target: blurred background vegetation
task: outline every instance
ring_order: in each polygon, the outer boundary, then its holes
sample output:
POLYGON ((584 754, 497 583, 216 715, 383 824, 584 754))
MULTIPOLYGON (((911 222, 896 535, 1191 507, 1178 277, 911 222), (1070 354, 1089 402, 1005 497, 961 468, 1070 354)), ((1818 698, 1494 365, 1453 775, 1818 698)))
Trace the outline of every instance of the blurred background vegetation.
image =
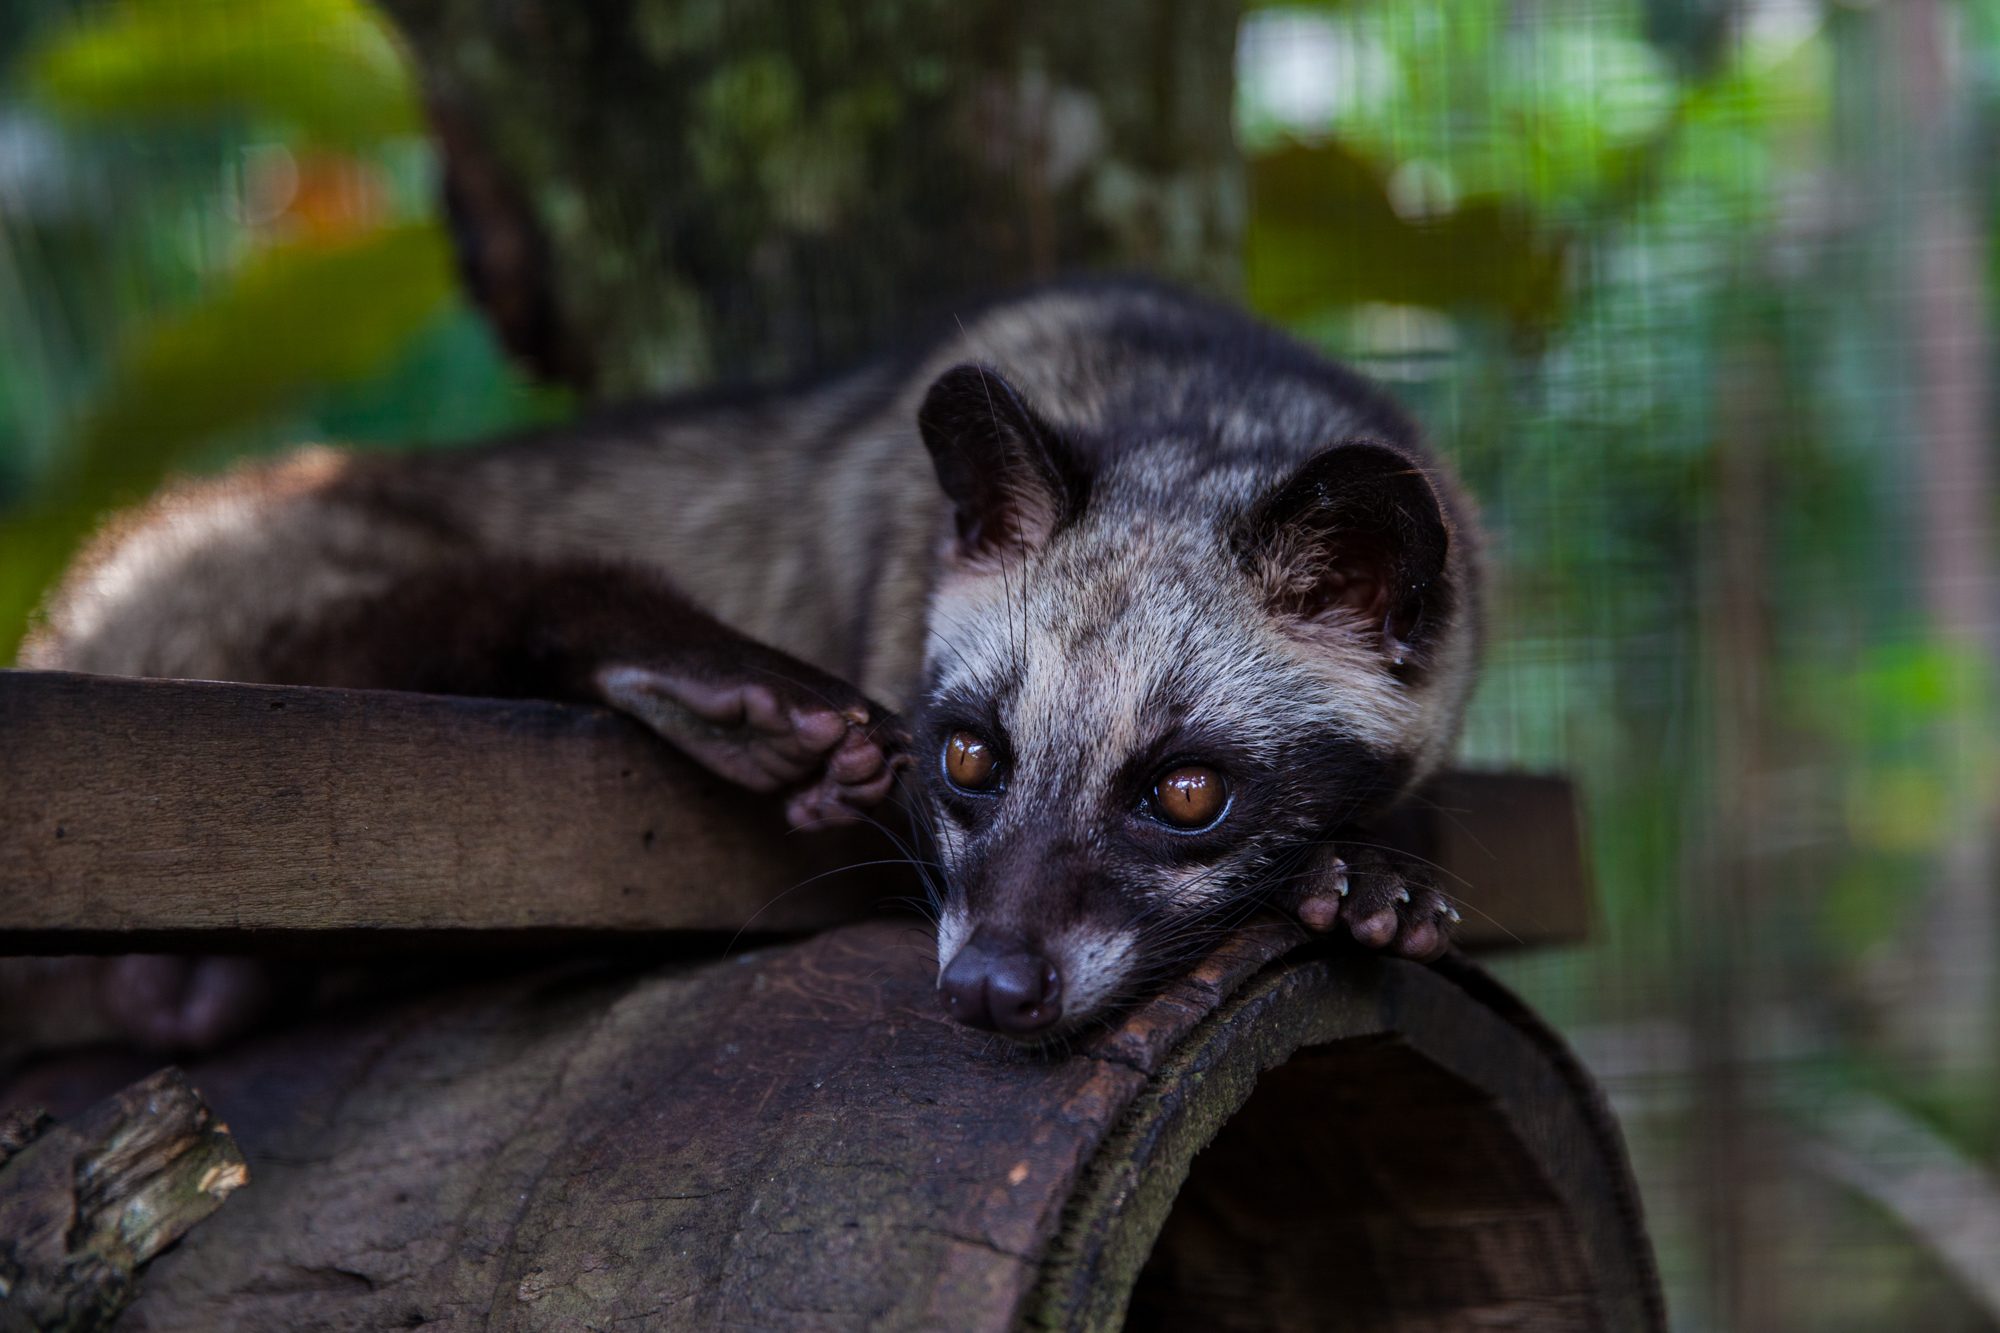
POLYGON ((100 516, 177 474, 307 441, 438 447, 566 418, 603 398, 835 366, 979 287, 1079 267, 1141 265, 1233 294, 1388 383, 1421 416, 1488 509, 1498 584, 1490 664, 1464 747, 1470 762, 1570 771, 1586 790, 1601 899, 1592 942, 1495 964, 1569 1034, 1609 1088, 1633 1148, 1679 1329, 1981 1329, 2000 1326, 2000 910, 1996 900, 1992 328, 2000 8, 1939 0, 1363 0, 1247 9, 1181 0, 1088 7, 659 0, 556 6, 345 0, 12 0, 0 28, 0 661, 8 659, 42 592, 100 516))

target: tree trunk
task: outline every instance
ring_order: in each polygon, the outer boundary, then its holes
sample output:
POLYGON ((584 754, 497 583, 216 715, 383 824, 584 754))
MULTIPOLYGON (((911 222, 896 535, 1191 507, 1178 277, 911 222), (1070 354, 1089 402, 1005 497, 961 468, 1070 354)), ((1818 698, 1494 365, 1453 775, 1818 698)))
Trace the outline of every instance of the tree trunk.
POLYGON ((474 0, 387 0, 423 67, 446 156, 446 190, 470 283, 515 353, 540 372, 606 397, 705 383, 808 375, 884 348, 990 292, 1076 270, 1145 270, 1225 293, 1237 286, 1243 191, 1231 133, 1235 0, 1111 0, 1097 5, 909 0, 866 6, 822 0, 592 0, 491 5, 474 0))
MULTIPOLYGON (((1957 104, 1964 78, 1946 9, 1935 0, 1905 0, 1886 11, 1897 77, 1890 90, 1909 152, 1899 185, 1907 235, 1907 320, 1916 456, 1919 565, 1932 631, 1941 645, 1976 660, 1989 681, 2000 637, 2000 590, 1995 577, 1992 417, 1988 385, 1994 355, 1988 321, 1987 255, 1974 200, 1963 185, 1971 141, 1957 104)), ((2000 900, 1996 900, 1995 814, 1978 778, 1986 736, 1976 716, 1955 726, 1946 760, 1953 773, 1943 854, 1906 971, 1913 982, 1899 1024, 1909 1048, 1954 1092, 1977 1099, 1989 1098, 2000 1056, 1995 1006, 2000 997, 2000 900)))

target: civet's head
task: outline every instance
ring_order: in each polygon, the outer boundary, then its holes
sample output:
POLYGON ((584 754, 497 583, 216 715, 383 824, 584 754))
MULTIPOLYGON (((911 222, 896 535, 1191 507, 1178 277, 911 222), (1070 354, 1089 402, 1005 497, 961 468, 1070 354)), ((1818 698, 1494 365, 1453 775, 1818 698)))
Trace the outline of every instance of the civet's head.
POLYGON ((1473 668, 1469 546, 1429 469, 1407 446, 1342 437, 1284 450, 1230 450, 1171 431, 1152 439, 1108 440, 1054 427, 989 367, 959 365, 932 387, 918 419, 952 512, 942 577, 933 598, 916 761, 930 796, 945 888, 939 932, 940 989, 961 1020, 1029 1043, 1074 1030, 1163 978, 1261 894, 1278 891, 1330 832, 1387 804, 1438 763, 1451 743, 1473 668))

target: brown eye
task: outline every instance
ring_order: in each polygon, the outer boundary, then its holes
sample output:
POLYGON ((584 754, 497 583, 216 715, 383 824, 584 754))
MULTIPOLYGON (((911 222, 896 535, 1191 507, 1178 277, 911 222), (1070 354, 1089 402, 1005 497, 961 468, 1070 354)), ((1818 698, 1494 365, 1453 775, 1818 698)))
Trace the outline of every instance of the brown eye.
POLYGON ((1154 790, 1155 803, 1162 816, 1170 823, 1182 828, 1194 829, 1208 826, 1219 817, 1227 801, 1227 787, 1221 774, 1211 768, 1189 765, 1170 771, 1159 780, 1154 790))
POLYGON ((948 776, 955 785, 968 790, 984 790, 992 785, 996 768, 996 760, 991 746, 970 732, 956 731, 948 740, 945 750, 945 765, 948 776))

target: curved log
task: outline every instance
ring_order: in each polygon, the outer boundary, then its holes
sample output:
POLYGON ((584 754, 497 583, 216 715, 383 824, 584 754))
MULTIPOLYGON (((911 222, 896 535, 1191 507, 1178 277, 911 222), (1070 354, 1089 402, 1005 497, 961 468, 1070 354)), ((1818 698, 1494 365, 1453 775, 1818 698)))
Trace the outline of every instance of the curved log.
POLYGON ((1168 992, 1062 1058, 1027 1058, 939 1016, 928 932, 879 921, 705 965, 559 970, 395 1005, 279 1035, 189 1071, 243 1144, 256 1183, 152 1268, 121 1329, 369 1328, 1099 1329, 1138 1328, 1434 1329, 1479 1320, 1550 1329, 1664 1329, 1659 1297, 1621 1144, 1594 1090, 1558 1042, 1470 963, 1433 968, 1301 944, 1295 927, 1252 925, 1168 992))

